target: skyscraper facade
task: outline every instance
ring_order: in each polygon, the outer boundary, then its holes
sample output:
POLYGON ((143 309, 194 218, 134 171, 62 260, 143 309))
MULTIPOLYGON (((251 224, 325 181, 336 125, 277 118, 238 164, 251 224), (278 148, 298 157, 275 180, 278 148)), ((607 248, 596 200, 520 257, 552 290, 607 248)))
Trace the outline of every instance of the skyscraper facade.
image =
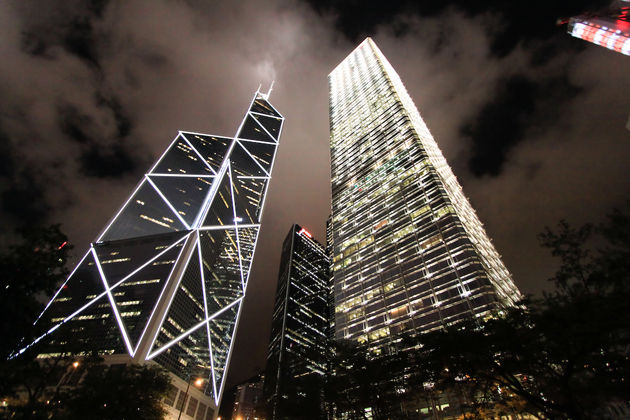
POLYGON ((329 260, 324 247, 305 229, 294 223, 283 244, 277 288, 272 321, 272 327, 265 373, 264 394, 271 419, 320 419, 321 401, 320 391, 325 370, 324 356, 329 325, 328 318, 328 302, 329 260))
POLYGON ((469 316, 484 316, 492 310, 517 303, 521 296, 488 236, 397 74, 373 41, 367 38, 329 74, 330 103, 333 257, 335 308, 335 337, 364 344, 377 353, 396 336, 404 332, 419 332, 431 330, 469 316))
POLYGON ((44 310, 38 322, 51 322, 51 329, 36 341, 42 357, 62 355, 69 352, 95 351, 103 355, 126 355, 135 362, 152 361, 161 365, 182 382, 187 391, 172 390, 167 400, 186 415, 197 419, 213 418, 214 412, 207 405, 218 405, 222 394, 233 341, 247 284, 260 224, 265 196, 284 119, 268 101, 268 95, 256 92, 234 138, 187 132, 180 132, 165 152, 143 178, 129 198, 98 237, 44 310), (193 378, 204 378, 202 391, 209 402, 203 403, 191 396, 186 385, 193 378))

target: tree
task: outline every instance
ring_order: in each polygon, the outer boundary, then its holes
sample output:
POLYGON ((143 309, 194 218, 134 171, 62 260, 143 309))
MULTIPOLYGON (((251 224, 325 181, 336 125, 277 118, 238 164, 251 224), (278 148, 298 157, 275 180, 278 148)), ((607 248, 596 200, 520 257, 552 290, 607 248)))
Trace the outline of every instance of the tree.
POLYGON ((116 365, 109 367, 101 364, 89 368, 82 381, 77 388, 68 391, 61 399, 65 408, 58 418, 65 420, 93 419, 98 420, 113 420, 132 419, 159 420, 163 419, 166 412, 161 402, 168 390, 170 382, 170 376, 161 368, 154 365, 116 365))
POLYGON ((407 354, 403 352, 396 346, 390 346, 385 353, 377 354, 372 352, 365 346, 357 346, 348 342, 333 342, 329 347, 329 366, 324 393, 328 412, 330 418, 342 418, 363 419, 372 418, 376 419, 399 418, 404 386, 405 371, 408 365, 407 354))
POLYGON ((0 397, 14 397, 18 387, 26 392, 27 406, 37 405, 49 381, 60 376, 68 366, 67 361, 60 360, 50 360, 41 364, 33 360, 36 354, 34 350, 28 351, 17 357, 10 357, 20 348, 31 342, 42 333, 47 326, 45 322, 34 323, 57 286, 68 275, 65 265, 70 250, 72 246, 68 244, 66 236, 60 231, 59 224, 46 227, 31 227, 18 230, 14 243, 0 250, 0 317, 1 321, 0 326, 0 376, 0 397))
POLYGON ((71 246, 67 243, 67 238, 60 230, 59 224, 46 227, 32 227, 18 230, 18 239, 16 243, 0 250, 0 300, 0 317, 3 321, 0 325, 0 360, 4 361, 22 345, 34 339, 41 330, 40 325, 32 325, 42 310, 47 297, 51 296, 55 289, 66 277, 68 272, 65 266, 71 246))
POLYGON ((576 230, 563 221, 559 223, 557 231, 547 229, 541 236, 542 243, 561 261, 559 269, 552 279, 555 289, 537 299, 529 298, 523 306, 505 309, 486 321, 472 319, 444 330, 423 335, 420 339, 423 346, 417 355, 418 367, 428 374, 439 387, 453 389, 463 385, 473 393, 477 407, 481 405, 490 390, 490 404, 520 401, 523 410, 553 418, 583 419, 597 417, 598 410, 617 398, 623 399, 630 395, 630 385, 626 379, 630 373, 628 350, 630 343, 630 312, 627 307, 630 295, 630 217, 617 210, 604 223, 598 226, 586 225, 576 230))

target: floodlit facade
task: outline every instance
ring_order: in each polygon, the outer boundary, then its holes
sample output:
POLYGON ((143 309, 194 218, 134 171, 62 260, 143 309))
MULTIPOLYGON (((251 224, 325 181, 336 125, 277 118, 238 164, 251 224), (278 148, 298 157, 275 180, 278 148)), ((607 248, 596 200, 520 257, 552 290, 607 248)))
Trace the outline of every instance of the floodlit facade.
POLYGON ((573 36, 622 54, 626 55, 630 55, 630 2, 627 0, 620 1, 618 10, 599 16, 592 13, 570 18, 568 25, 568 33, 573 36))
POLYGON ((94 350, 103 355, 126 354, 137 363, 152 361, 163 366, 177 379, 165 403, 175 415, 183 410, 183 418, 212 419, 221 398, 232 347, 260 227, 263 206, 284 119, 268 101, 268 94, 256 93, 234 138, 187 132, 180 132, 162 156, 143 178, 129 198, 99 236, 45 309, 37 322, 51 322, 52 328, 37 340, 42 357, 94 350), (201 392, 187 385, 193 378, 204 378, 201 392))
POLYGON ((329 325, 328 318, 328 309, 329 258, 324 247, 305 229, 294 223, 283 244, 265 375, 264 392, 270 419, 295 419, 320 418, 320 395, 321 381, 325 371, 324 355, 329 325))
POLYGON ((400 333, 432 330, 469 316, 485 316, 489 311, 516 303, 521 296, 435 141, 426 126, 397 74, 373 41, 367 38, 329 74, 331 147, 333 266, 335 305, 335 337, 366 345, 377 354, 400 333))

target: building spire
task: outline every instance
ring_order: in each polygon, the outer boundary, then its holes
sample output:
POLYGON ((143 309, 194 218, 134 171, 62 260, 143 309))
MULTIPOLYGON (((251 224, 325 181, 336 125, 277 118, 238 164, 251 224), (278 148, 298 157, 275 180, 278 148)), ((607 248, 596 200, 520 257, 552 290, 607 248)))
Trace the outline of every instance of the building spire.
MULTIPOLYGON (((275 82, 275 81, 276 80, 272 81, 270 86, 269 89, 266 94, 260 93, 261 96, 266 100, 268 100, 273 88, 273 86, 275 82)), ((260 91, 260 86, 259 88, 259 93, 260 91)))

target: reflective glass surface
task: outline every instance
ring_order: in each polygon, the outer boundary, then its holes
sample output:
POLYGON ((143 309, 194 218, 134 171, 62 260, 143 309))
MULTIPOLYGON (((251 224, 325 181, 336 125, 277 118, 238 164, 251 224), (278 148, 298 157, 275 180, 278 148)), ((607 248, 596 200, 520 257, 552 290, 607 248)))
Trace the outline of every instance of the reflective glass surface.
POLYGON ((256 160, 259 165, 268 173, 270 173, 277 145, 273 144, 239 140, 239 142, 256 160))
POLYGON ((262 207, 262 200, 268 180, 265 178, 251 178, 233 177, 233 184, 234 198, 236 205, 236 213, 237 217, 243 220, 238 223, 247 224, 255 224, 260 223, 260 211, 262 207))
POLYGON ((209 325, 213 363, 215 378, 216 388, 220 389, 221 382, 225 373, 228 354, 236 326, 236 320, 240 303, 240 301, 210 321, 209 325))
POLYGON ((217 230, 200 231, 201 254, 208 310, 209 315, 213 314, 243 296, 243 285, 237 249, 236 229, 221 229, 217 230))
POLYGON ((282 124, 282 120, 278 118, 273 117, 269 117, 257 114, 251 114, 256 120, 259 124, 263 126, 266 130, 273 138, 277 140, 279 136, 280 130, 282 124))
POLYGON ((248 152, 244 148, 238 141, 230 156, 230 158, 232 173, 238 176, 246 176, 265 177, 269 176, 255 160, 255 158, 248 152))
POLYGON ((265 131, 265 130, 252 115, 248 115, 241 129, 238 134, 238 139, 245 139, 262 141, 269 142, 273 142, 276 140, 265 131))
POLYGON ((158 163, 151 173, 174 174, 214 175, 214 173, 206 163, 184 138, 181 135, 173 144, 158 163))
POLYGON ((227 171, 221 180, 221 181, 204 221, 203 226, 234 225, 235 223, 234 205, 232 197, 232 190, 229 173, 227 171))
POLYGON ((125 239, 136 237, 153 235, 186 230, 186 228, 163 199, 156 191, 150 183, 145 179, 139 189, 129 201, 121 212, 109 227, 102 237, 100 241, 107 241, 125 239))
POLYGON ((214 180, 214 177, 183 177, 173 176, 166 177, 153 175, 149 176, 151 180, 179 215, 189 226, 192 225, 202 207, 214 180))
POLYGON ((269 102, 264 99, 259 97, 254 102, 251 107, 251 111, 259 113, 276 117, 282 117, 273 107, 269 102))
POLYGON ((229 145, 232 143, 233 139, 231 138, 216 136, 212 136, 182 132, 182 134, 213 169, 217 172, 223 161, 229 145))

